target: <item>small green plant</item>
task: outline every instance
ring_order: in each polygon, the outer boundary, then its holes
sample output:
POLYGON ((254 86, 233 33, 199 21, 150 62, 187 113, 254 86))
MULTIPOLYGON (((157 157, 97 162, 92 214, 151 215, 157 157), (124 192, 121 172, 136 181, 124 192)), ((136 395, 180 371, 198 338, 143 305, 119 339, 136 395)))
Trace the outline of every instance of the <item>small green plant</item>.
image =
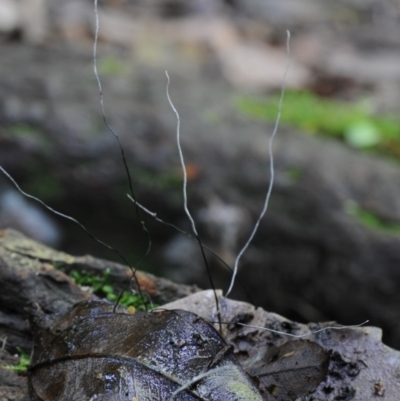
MULTIPOLYGON (((78 285, 91 287, 94 293, 100 297, 107 298, 109 301, 116 302, 120 296, 115 291, 110 281, 110 269, 106 269, 103 275, 94 275, 84 271, 72 270, 69 274, 75 281, 78 285)), ((138 295, 133 294, 128 291, 123 291, 118 304, 128 307, 134 307, 139 310, 145 310, 145 305, 143 299, 138 295)), ((158 305, 153 304, 152 307, 156 307, 158 305)))
POLYGON ((345 207, 346 212, 352 216, 362 224, 367 227, 371 229, 383 231, 392 234, 396 235, 400 235, 400 224, 390 222, 385 220, 379 216, 371 212, 364 209, 354 201, 351 200, 346 202, 345 207))
POLYGON ((25 351, 18 347, 19 355, 20 360, 18 365, 8 365, 4 367, 6 369, 18 372, 26 371, 30 364, 30 358, 29 354, 25 352, 25 351))
MULTIPOLYGON (((400 124, 398 120, 389 116, 373 116, 366 102, 360 102, 352 104, 317 97, 312 92, 287 91, 285 95, 285 106, 282 112, 281 122, 285 124, 295 126, 310 134, 319 134, 337 137, 351 146, 356 148, 377 150, 400 158, 400 124)), ((279 98, 275 96, 269 99, 264 99, 245 96, 241 96, 236 99, 236 106, 240 112, 252 118, 274 121, 279 98)))

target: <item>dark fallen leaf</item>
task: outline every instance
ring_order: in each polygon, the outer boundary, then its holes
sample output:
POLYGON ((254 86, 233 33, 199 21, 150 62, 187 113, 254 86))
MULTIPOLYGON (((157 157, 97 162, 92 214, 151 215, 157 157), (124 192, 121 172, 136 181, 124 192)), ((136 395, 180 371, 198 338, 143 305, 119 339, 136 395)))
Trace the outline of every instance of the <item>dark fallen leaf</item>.
POLYGON ((252 376, 260 380, 260 390, 265 400, 294 400, 315 390, 327 374, 329 359, 329 353, 316 343, 303 340, 298 340, 294 341, 290 341, 279 347, 270 349, 260 360, 259 356, 257 362, 246 370, 252 376))
POLYGON ((34 348, 29 376, 31 398, 35 401, 90 401, 94 400, 113 401, 130 401, 169 400, 175 391, 193 381, 191 385, 176 394, 175 400, 211 400, 215 401, 254 400, 261 401, 261 396, 249 377, 243 371, 232 350, 213 327, 195 314, 180 310, 153 312, 113 313, 113 305, 104 301, 86 301, 75 305, 67 314, 48 316, 34 310, 30 319, 34 337, 34 348), (204 375, 201 379, 193 380, 200 375, 204 375))

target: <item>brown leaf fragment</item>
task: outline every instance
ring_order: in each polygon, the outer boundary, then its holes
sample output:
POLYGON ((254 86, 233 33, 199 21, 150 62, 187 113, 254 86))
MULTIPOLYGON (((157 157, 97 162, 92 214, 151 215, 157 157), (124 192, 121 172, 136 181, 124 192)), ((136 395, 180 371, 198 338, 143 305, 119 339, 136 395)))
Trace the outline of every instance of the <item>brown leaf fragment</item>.
POLYGON ((329 358, 329 353, 316 343, 304 340, 290 341, 281 346, 268 350, 263 358, 258 360, 252 367, 247 370, 250 375, 259 379, 261 392, 265 400, 294 400, 309 393, 314 391, 317 387, 324 379, 327 373, 329 358))
POLYGON ((68 313, 49 317, 38 311, 33 311, 30 319, 34 335, 34 347, 29 377, 31 398, 35 401, 90 401, 98 400, 111 401, 154 400, 169 400, 174 392, 178 391, 174 399, 178 401, 206 400, 221 401, 250 400, 261 401, 261 396, 250 378, 245 374, 231 349, 213 327, 195 314, 179 310, 127 313, 121 309, 115 314, 111 303, 93 300, 77 304, 68 313), (178 390, 197 377, 202 377, 182 391, 178 390))

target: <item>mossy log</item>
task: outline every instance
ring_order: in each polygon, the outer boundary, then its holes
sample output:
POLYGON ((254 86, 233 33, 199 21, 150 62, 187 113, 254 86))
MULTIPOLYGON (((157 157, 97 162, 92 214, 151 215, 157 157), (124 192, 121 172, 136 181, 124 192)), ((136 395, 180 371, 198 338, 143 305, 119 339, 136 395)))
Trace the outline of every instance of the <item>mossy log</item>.
MULTIPOLYGON (((244 368, 258 363, 261 355, 267 355, 270 349, 277 349, 292 339, 290 335, 308 335, 307 339, 320 345, 331 354, 326 378, 312 395, 314 401, 339 400, 371 400, 384 396, 386 401, 397 401, 400 388, 398 377, 400 370, 400 353, 385 346, 381 341, 381 330, 373 327, 353 327, 337 330, 328 329, 331 323, 301 325, 243 302, 227 300, 219 295, 220 309, 224 321, 232 322, 220 331, 227 342, 232 345, 244 368), (290 336, 267 331, 263 328, 288 333, 290 336), (241 326, 242 322, 254 327, 241 326)), ((2 230, 0 234, 0 337, 3 343, 0 352, 0 401, 29 401, 27 374, 3 368, 8 365, 18 365, 19 358, 12 355, 21 349, 29 353, 32 346, 32 334, 27 318, 27 307, 40 309, 47 314, 64 313, 78 302, 96 297, 90 291, 77 285, 65 272, 80 269, 96 274, 103 274, 107 268, 110 272, 110 280, 120 289, 130 279, 131 273, 128 267, 87 256, 74 257, 42 245, 13 230, 2 230)), ((164 304, 163 309, 184 309, 195 313, 209 321, 217 322, 213 292, 199 292, 197 288, 178 284, 138 271, 137 276, 142 289, 157 303, 164 304)), ((274 394, 267 394, 265 399, 278 400, 274 394)))

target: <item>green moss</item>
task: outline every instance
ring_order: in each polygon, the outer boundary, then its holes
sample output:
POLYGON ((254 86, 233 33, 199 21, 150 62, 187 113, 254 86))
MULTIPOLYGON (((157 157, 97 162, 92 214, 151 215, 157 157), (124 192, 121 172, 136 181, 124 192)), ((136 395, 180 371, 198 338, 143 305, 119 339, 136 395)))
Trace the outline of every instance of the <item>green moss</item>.
MULTIPOLYGON (((100 276, 91 274, 85 271, 72 270, 69 275, 75 280, 76 284, 83 286, 87 286, 92 288, 94 293, 103 298, 107 298, 109 301, 116 302, 120 296, 115 291, 110 281, 110 270, 107 268, 103 275, 100 276)), ((119 304, 128 307, 132 306, 140 310, 144 310, 146 309, 144 301, 139 295, 135 295, 128 291, 123 291, 120 299, 119 304)), ((158 306, 156 305, 152 304, 153 309, 158 306)))
POLYGON ((16 123, 18 124, 13 124, 4 129, 4 133, 3 135, 7 138, 16 139, 14 138, 33 141, 37 143, 43 150, 48 150, 52 147, 51 143, 46 136, 46 134, 33 125, 22 123, 16 123))
POLYGON ((4 367, 6 369, 19 372, 24 371, 26 371, 30 364, 30 358, 29 354, 28 354, 20 348, 18 346, 19 356, 20 359, 18 365, 8 365, 4 367))
MULTIPOLYGON (((353 104, 320 98, 309 92, 288 91, 285 95, 284 106, 282 110, 281 123, 294 126, 310 134, 322 134, 337 137, 354 147, 378 150, 395 156, 400 157, 400 122, 394 118, 387 116, 380 117, 372 115, 366 102, 361 102, 353 104)), ((279 99, 276 95, 270 99, 264 99, 240 96, 236 100, 236 108, 248 117, 269 121, 274 121, 276 117, 279 99)))
POLYGON ((382 231, 386 232, 391 234, 400 235, 400 224, 396 223, 390 222, 371 212, 360 207, 356 202, 352 201, 348 201, 345 205, 346 212, 352 216, 358 221, 365 226, 371 229, 382 231))

